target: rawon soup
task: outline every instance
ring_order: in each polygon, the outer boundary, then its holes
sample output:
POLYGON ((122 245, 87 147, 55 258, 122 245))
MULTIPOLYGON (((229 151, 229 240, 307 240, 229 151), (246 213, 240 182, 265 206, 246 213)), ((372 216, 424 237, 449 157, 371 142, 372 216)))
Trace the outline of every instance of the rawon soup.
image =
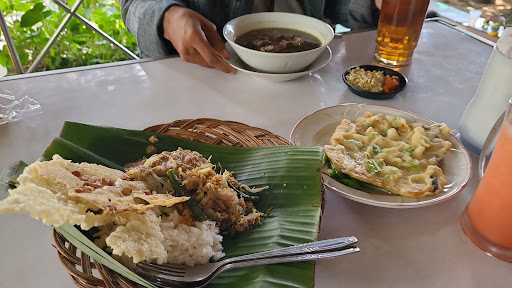
POLYGON ((289 53, 300 52, 314 49, 320 47, 322 43, 318 38, 308 33, 298 30, 283 28, 266 28, 262 29, 258 29, 247 32, 241 35, 235 39, 235 43, 247 48, 263 52, 278 53, 289 53))

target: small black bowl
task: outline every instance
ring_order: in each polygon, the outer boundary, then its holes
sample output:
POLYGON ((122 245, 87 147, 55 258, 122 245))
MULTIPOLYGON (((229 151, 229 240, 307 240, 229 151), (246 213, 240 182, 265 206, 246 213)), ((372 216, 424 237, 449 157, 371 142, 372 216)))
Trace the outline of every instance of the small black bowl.
POLYGON ((348 87, 350 91, 357 95, 362 97, 371 99, 380 100, 390 99, 394 97, 398 93, 404 89, 408 81, 406 77, 401 73, 396 71, 389 68, 373 65, 362 65, 358 66, 353 66, 349 68, 344 72, 342 76, 343 80, 348 87), (381 71, 387 76, 396 76, 399 81, 399 86, 392 91, 387 93, 381 92, 371 92, 359 89, 358 87, 353 86, 348 82, 346 78, 351 69, 358 68, 358 67, 368 71, 381 71))

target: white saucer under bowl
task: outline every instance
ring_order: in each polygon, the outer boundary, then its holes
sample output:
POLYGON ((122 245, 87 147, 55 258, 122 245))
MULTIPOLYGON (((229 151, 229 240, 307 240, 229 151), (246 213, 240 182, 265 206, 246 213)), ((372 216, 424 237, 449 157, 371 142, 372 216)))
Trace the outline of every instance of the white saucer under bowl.
POLYGON ((242 61, 230 46, 226 44, 226 48, 230 55, 229 64, 237 70, 255 77, 275 82, 282 82, 291 80, 299 78, 308 75, 325 67, 330 61, 332 57, 331 49, 328 46, 317 59, 309 66, 304 71, 292 73, 269 73, 259 72, 242 61))

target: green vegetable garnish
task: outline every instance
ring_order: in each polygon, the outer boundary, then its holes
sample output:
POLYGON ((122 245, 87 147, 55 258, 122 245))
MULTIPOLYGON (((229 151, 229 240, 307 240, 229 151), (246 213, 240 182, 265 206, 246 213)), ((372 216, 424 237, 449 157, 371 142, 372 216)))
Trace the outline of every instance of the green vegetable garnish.
POLYGON ((373 155, 377 155, 382 152, 382 150, 378 145, 374 144, 372 144, 371 147, 373 155))
POLYGON ((186 203, 192 214, 192 215, 196 221, 203 221, 208 220, 198 203, 190 192, 186 190, 184 186, 175 173, 174 169, 167 170, 167 175, 170 180, 172 186, 175 194, 174 196, 191 196, 189 200, 186 203))
POLYGON ((216 166, 215 164, 215 168, 217 169, 215 169, 218 174, 223 174, 225 170, 220 162, 218 162, 216 166))
POLYGON ((392 119, 391 123, 392 127, 396 128, 400 127, 400 125, 402 122, 400 117, 396 116, 392 119))
POLYGON ((364 182, 362 182, 347 175, 343 173, 341 173, 334 169, 329 169, 329 176, 336 180, 337 181, 343 184, 356 189, 362 189, 363 187, 364 182))
POLYGON ((327 154, 324 153, 323 156, 323 165, 328 166, 326 167, 331 167, 331 162, 327 155, 327 154))
POLYGON ((235 187, 228 181, 228 186, 238 194, 238 197, 246 199, 253 201, 257 201, 259 198, 259 196, 257 196, 257 193, 245 190, 243 191, 240 189, 238 189, 235 187))
POLYGON ((372 159, 367 159, 366 162, 366 169, 370 174, 374 174, 378 173, 382 171, 382 169, 378 162, 376 160, 372 159))
POLYGON ((408 169, 406 170, 412 171, 410 172, 418 173, 422 172, 422 169, 418 163, 414 163, 412 164, 406 168, 408 169))
MULTIPOLYGON (((363 190, 374 193, 380 193, 374 191, 380 191, 381 189, 370 184, 359 180, 352 177, 348 175, 338 171, 332 167, 331 163, 327 155, 324 155, 324 163, 328 168, 327 173, 330 177, 339 182, 354 189, 363 190)), ((384 193, 387 194, 389 193, 384 193)))
POLYGON ((343 184, 356 189, 362 189, 363 187, 364 186, 359 183, 361 182, 353 178, 344 178, 339 181, 343 184))
POLYGON ((416 149, 412 146, 410 146, 403 151, 409 154, 412 155, 412 154, 415 150, 416 149))
POLYGON ((186 203, 187 203, 187 205, 191 211, 194 218, 196 220, 201 222, 207 220, 207 218, 203 211, 199 205, 195 200, 194 198, 190 198, 186 203))
POLYGON ((172 169, 171 169, 167 171, 167 175, 170 180, 171 184, 175 194, 174 196, 180 197, 178 196, 183 196, 187 193, 185 193, 185 189, 183 185, 176 175, 174 170, 172 169))

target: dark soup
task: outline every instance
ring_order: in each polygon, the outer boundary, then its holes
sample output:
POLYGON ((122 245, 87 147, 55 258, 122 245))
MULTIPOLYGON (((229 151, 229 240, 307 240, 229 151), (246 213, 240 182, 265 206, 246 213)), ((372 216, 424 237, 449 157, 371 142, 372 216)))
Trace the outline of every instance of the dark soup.
POLYGON ((235 43, 247 48, 263 52, 282 53, 290 53, 311 50, 321 46, 321 41, 311 34, 298 30, 283 28, 266 28, 262 29, 258 29, 247 32, 239 36, 235 39, 235 43))

